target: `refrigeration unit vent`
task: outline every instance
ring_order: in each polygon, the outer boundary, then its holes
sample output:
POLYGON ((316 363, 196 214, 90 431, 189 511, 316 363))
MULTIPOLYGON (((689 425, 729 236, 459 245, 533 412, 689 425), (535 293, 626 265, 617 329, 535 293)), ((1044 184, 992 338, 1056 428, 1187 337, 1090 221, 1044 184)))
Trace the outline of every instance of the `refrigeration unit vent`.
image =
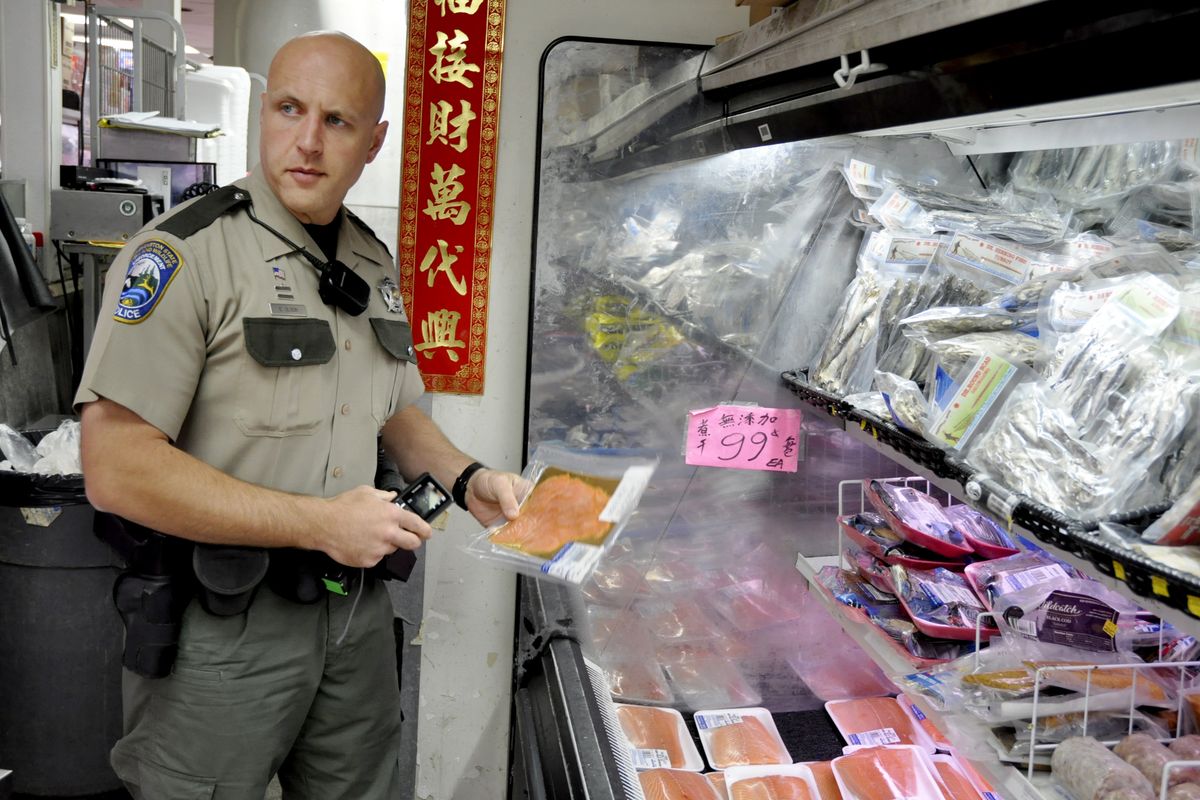
POLYGON ((609 692, 607 679, 600 668, 585 658, 584 662, 588 675, 589 682, 596 700, 604 729, 617 769, 620 782, 628 800, 645 800, 641 785, 631 759, 629 747, 625 746, 626 738, 616 715, 616 710, 609 692))

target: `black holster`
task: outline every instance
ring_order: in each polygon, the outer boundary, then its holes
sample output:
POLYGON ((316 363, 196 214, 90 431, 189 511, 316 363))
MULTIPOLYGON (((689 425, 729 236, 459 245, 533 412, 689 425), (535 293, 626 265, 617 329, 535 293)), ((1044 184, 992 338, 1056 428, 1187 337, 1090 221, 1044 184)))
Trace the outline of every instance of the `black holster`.
POLYGON ((97 512, 93 530, 99 538, 111 546, 125 561, 127 568, 118 575, 113 588, 114 602, 125 627, 125 641, 122 662, 126 668, 143 677, 156 678, 170 674, 177 652, 184 611, 195 590, 188 562, 191 551, 191 543, 161 534, 110 514, 97 512))

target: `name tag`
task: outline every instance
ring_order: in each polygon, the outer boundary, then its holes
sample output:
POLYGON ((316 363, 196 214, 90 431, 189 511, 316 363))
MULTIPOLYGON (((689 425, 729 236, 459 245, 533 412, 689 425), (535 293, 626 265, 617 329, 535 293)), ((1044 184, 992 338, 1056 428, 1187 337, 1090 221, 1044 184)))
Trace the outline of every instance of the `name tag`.
POLYGON ((306 308, 303 304, 285 303, 273 302, 269 304, 271 316, 290 316, 303 317, 307 316, 306 312, 306 308))

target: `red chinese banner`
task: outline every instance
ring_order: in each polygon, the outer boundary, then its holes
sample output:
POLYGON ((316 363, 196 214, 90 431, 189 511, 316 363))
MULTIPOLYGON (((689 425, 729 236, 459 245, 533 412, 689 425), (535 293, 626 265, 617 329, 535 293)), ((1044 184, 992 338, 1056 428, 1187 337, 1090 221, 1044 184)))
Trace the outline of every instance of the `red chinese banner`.
POLYGON ((482 395, 484 382, 493 198, 500 95, 505 1, 501 0, 410 0, 399 251, 401 286, 411 324, 418 361, 428 391, 482 395))

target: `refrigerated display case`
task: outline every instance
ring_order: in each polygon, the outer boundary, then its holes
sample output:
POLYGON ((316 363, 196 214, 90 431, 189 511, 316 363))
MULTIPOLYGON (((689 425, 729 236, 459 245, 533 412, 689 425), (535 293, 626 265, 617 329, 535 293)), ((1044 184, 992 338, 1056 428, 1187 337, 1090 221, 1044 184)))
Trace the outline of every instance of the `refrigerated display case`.
MULTIPOLYGON (((613 714, 612 701, 697 710, 757 706, 770 709, 796 762, 839 756, 842 743, 824 711, 824 701, 889 692, 889 678, 922 667, 922 660, 834 599, 816 578, 821 567, 841 562, 838 520, 859 497, 861 479, 920 481, 942 502, 965 502, 1189 633, 1200 631, 1200 580, 1093 534, 1101 520, 1015 491, 1011 477, 902 426, 889 408, 863 405, 877 358, 833 381, 819 367, 855 360, 881 333, 846 324, 844 304, 855 288, 872 230, 880 228, 862 184, 885 185, 856 170, 894 177, 929 204, 943 197, 970 198, 994 225, 982 234, 1033 253, 1099 225, 1107 212, 1063 194, 1047 198, 1054 181, 995 200, 999 189, 1039 174, 1030 152, 1099 159, 1111 167, 1109 195, 1122 197, 1165 176, 1162 152, 1178 167, 1183 139, 1200 130, 1200 68, 1177 50, 1200 29, 1200 13, 1180 3, 1139 6, 1045 2, 843 2, 797 5, 715 48, 579 39, 557 41, 543 56, 525 437, 529 454, 541 442, 657 457, 661 463, 636 515, 587 581, 579 588, 529 579, 520 580, 512 743, 513 797, 641 797, 636 771, 613 714), (684 422, 689 412, 721 405, 802 409, 798 472, 715 469, 684 463, 684 422)), ((1043 790, 983 749, 963 746, 971 762, 1008 800, 1040 800, 1043 790)), ((1144 526, 1171 498, 1127 492, 1128 503, 1104 510, 1111 520, 1144 526)), ((919 709, 964 743, 983 734, 971 721, 948 718, 919 697, 919 709)), ((1094 198, 1099 191, 1082 178, 1071 185, 1094 198)))

